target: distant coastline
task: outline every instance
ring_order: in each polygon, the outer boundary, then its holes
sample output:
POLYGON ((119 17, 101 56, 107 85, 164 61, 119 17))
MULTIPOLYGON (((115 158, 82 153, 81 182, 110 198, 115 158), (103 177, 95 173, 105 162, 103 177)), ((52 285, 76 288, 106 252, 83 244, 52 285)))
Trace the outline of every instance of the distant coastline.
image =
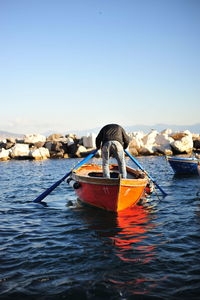
MULTIPOLYGON (((141 131, 145 133, 149 132, 153 129, 158 131, 159 132, 168 128, 174 131, 174 132, 178 132, 188 130, 192 133, 196 134, 200 134, 200 123, 198 123, 191 125, 182 125, 170 124, 166 124, 162 123, 164 124, 147 125, 143 125, 143 124, 139 125, 123 126, 127 132, 136 132, 141 131)), ((98 133, 100 129, 100 127, 96 127, 94 128, 90 128, 83 130, 68 130, 66 127, 66 130, 62 130, 61 132, 55 130, 51 130, 44 132, 40 132, 34 131, 34 133, 36 132, 45 136, 48 136, 56 132, 57 132, 64 135, 71 133, 75 134, 78 136, 83 136, 92 133, 98 133)), ((17 133, 1 130, 0 131, 0 139, 2 139, 10 137, 19 138, 23 137, 23 136, 28 133, 17 133)))

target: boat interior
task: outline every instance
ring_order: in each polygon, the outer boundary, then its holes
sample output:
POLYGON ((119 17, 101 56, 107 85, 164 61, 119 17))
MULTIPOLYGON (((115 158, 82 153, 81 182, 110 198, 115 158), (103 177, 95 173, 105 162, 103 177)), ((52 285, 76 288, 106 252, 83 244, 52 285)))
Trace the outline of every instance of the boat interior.
MULTIPOLYGON (((138 179, 145 178, 144 172, 143 174, 141 171, 137 170, 131 170, 131 171, 130 173, 127 169, 127 178, 130 179, 138 179)), ((87 174, 89 177, 102 178, 103 176, 103 172, 102 172, 92 171, 94 172, 90 172, 87 174)), ((110 171, 110 177, 111 179, 115 179, 119 178, 119 174, 120 175, 119 171, 110 171)))
MULTIPOLYGON (((74 172, 77 174, 81 176, 83 176, 95 178, 103 178, 102 166, 100 165, 91 164, 88 164, 84 165, 74 172)), ((126 166, 127 172, 127 179, 141 179, 145 178, 145 173, 137 169, 134 169, 130 167, 126 166)), ((113 179, 118 179, 120 175, 119 168, 118 170, 118 165, 114 164, 110 164, 110 178, 113 179)))
MULTIPOLYGON (((101 172, 92 172, 88 173, 88 176, 97 178, 102 177, 103 177, 103 173, 101 172)), ((115 179, 119 177, 119 172, 110 172, 110 178, 114 178, 115 179)))

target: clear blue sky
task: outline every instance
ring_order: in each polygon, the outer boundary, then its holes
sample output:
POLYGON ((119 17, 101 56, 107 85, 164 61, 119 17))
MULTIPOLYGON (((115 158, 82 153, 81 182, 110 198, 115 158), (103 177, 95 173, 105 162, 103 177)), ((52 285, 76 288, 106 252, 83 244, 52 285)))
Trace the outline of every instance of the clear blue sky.
POLYGON ((199 123, 200 119, 200 0, 0 0, 0 98, 1 108, 0 129, 20 133, 40 133, 50 130, 61 132, 97 127, 114 122, 126 126, 140 124, 150 125, 158 123, 179 124, 190 124, 199 123))

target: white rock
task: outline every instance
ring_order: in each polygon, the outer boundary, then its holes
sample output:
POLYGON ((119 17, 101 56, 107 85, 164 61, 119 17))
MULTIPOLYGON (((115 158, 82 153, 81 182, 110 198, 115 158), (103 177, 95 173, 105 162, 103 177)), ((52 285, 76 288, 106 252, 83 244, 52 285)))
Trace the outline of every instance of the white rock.
POLYGON ((184 130, 186 131, 182 131, 187 135, 192 135, 192 133, 188 130, 184 130))
POLYGON ((154 154, 154 153, 156 150, 155 146, 150 144, 146 145, 144 145, 140 150, 140 154, 145 155, 149 155, 154 154))
POLYGON ((4 144, 8 141, 6 139, 2 139, 1 141, 0 139, 0 143, 4 143, 4 144))
POLYGON ((200 139, 200 135, 198 134, 192 134, 193 141, 194 140, 199 140, 200 139))
POLYGON ((139 131, 140 132, 136 132, 128 133, 128 134, 130 138, 130 142, 128 147, 128 151, 134 155, 137 155, 140 151, 140 149, 144 146, 143 139, 145 135, 143 132, 139 131))
POLYGON ((6 160, 10 159, 10 149, 7 150, 3 148, 1 149, 0 150, 0 160, 6 160))
POLYGON ((79 153, 86 152, 87 151, 86 147, 85 147, 81 145, 78 147, 78 151, 79 153))
POLYGON ((140 149, 140 154, 147 155, 153 154, 154 153, 156 149, 155 148, 155 139, 158 134, 159 133, 155 130, 152 130, 152 131, 144 136, 142 140, 143 141, 143 145, 140 149))
POLYGON ((41 147, 30 151, 30 156, 33 158, 37 160, 46 159, 50 157, 50 154, 48 149, 43 147, 41 147))
POLYGON ((96 146, 96 134, 92 133, 86 136, 83 136, 83 146, 87 148, 95 148, 96 146))
POLYGON ((166 129, 162 131, 161 130, 160 134, 170 135, 172 132, 172 130, 170 129, 166 129))
POLYGON ((44 142, 46 141, 46 137, 44 135, 36 134, 28 134, 26 135, 25 135, 23 139, 25 144, 31 144, 31 143, 33 144, 39 142, 44 142))
POLYGON ((74 144, 74 142, 73 138, 69 137, 67 139, 67 145, 69 146, 73 144, 74 144))
POLYGON ((161 153, 165 155, 173 155, 173 153, 172 149, 170 145, 158 145, 154 147, 156 148, 156 150, 161 153))
POLYGON ((152 131, 143 137, 143 140, 144 146, 153 145, 155 143, 155 139, 158 134, 159 134, 158 131, 154 130, 152 130, 152 131))
POLYGON ((28 157, 30 153, 29 146, 28 144, 17 144, 19 143, 15 144, 10 150, 11 150, 11 157, 13 158, 17 157, 21 157, 25 156, 28 157))
POLYGON ((136 137, 137 137, 141 139, 145 136, 144 132, 140 131, 136 131, 134 132, 129 133, 127 134, 131 137, 129 138, 136 137))
POLYGON ((173 138, 170 137, 166 134, 158 134, 155 139, 156 146, 155 147, 157 151, 166 155, 171 155, 173 154, 171 146, 171 142, 172 143, 174 142, 173 138))
POLYGON ((181 153, 184 152, 188 153, 192 152, 193 148, 193 143, 192 134, 188 134, 190 135, 187 135, 183 137, 179 140, 175 140, 171 145, 175 150, 181 153))
POLYGON ((129 144, 128 148, 130 151, 133 147, 134 148, 139 152, 140 150, 144 145, 142 141, 142 140, 135 138, 137 137, 132 137, 132 138, 129 144))
POLYGON ((80 145, 77 150, 75 154, 77 157, 82 157, 80 156, 84 153, 88 153, 87 152, 86 146, 85 148, 83 145, 80 145))
POLYGON ((170 144, 174 141, 173 138, 172 138, 165 134, 158 134, 155 139, 155 143, 159 145, 165 145, 170 144))

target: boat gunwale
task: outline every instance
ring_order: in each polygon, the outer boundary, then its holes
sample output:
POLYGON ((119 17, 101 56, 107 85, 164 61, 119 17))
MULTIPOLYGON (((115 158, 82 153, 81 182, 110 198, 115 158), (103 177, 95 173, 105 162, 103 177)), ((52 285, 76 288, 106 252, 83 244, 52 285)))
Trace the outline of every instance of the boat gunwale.
POLYGON ((187 163, 199 164, 200 163, 200 159, 194 158, 188 158, 172 157, 167 157, 167 160, 171 162, 187 163))
MULTIPOLYGON (((116 186, 121 185, 128 187, 135 187, 146 186, 146 185, 148 181, 147 177, 141 178, 122 178, 120 174, 118 178, 110 178, 98 177, 94 177, 88 176, 89 172, 83 175, 79 175, 78 172, 82 167, 83 170, 85 165, 85 167, 89 166, 94 167, 94 170, 93 171, 97 170, 95 166, 99 167, 99 170, 103 171, 102 170, 101 166, 96 164, 85 164, 78 169, 73 171, 72 174, 72 179, 79 182, 91 184, 102 185, 112 185, 116 186), (138 183, 140 182, 141 184, 138 183)), ((127 172, 134 174, 137 169, 134 169, 128 166, 126 166, 127 170, 127 172)), ((114 170, 117 165, 115 164, 111 164, 111 166, 114 170)), ((138 171, 142 174, 144 174, 144 172, 138 171)), ((93 170, 89 170, 90 172, 93 170)))

